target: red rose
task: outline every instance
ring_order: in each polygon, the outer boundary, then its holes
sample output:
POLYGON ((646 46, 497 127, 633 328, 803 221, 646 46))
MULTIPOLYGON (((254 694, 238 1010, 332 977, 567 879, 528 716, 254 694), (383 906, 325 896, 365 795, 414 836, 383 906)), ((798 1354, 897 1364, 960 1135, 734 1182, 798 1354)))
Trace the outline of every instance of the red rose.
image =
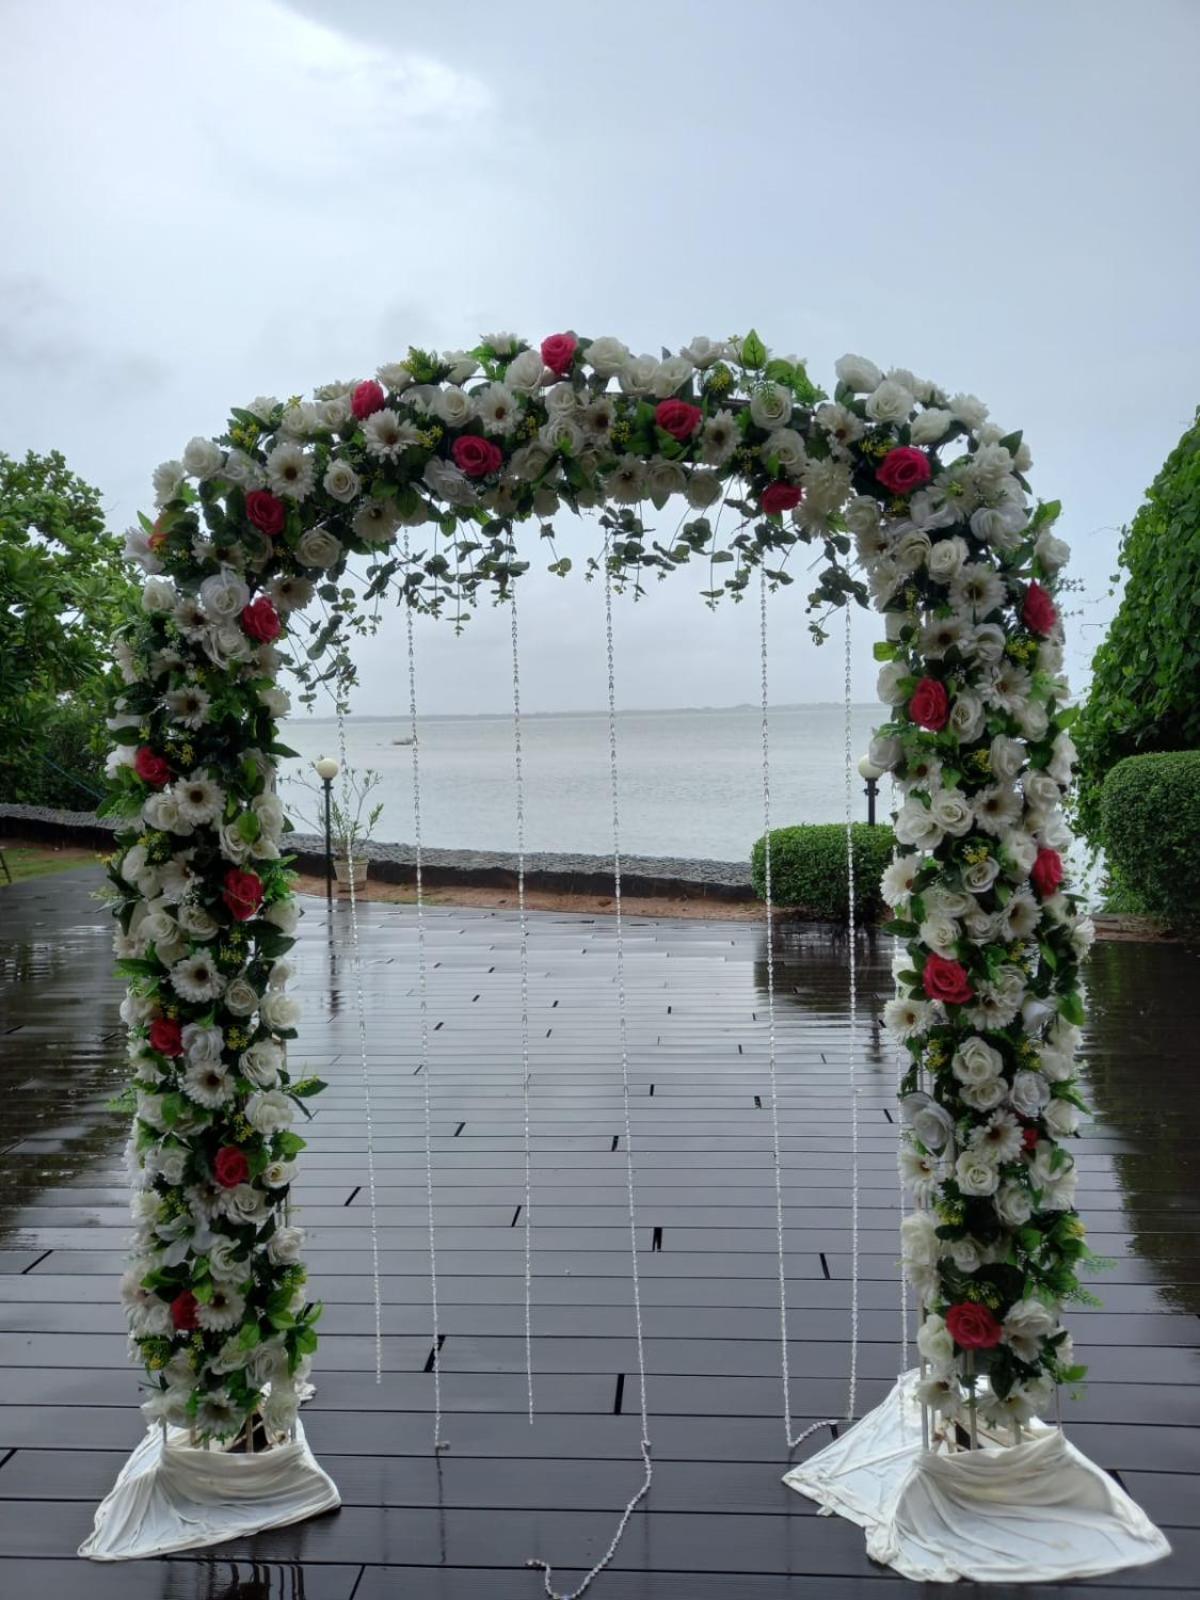
POLYGON ((1023 1151, 1031 1154, 1035 1151, 1039 1140, 1039 1135, 1037 1127, 1033 1125, 1028 1125, 1023 1128, 1022 1135, 1023 1151))
POLYGON ((772 482, 761 495, 760 506, 764 515, 776 515, 793 508, 799 504, 802 497, 802 490, 794 485, 782 482, 772 482))
POLYGON ((949 1308, 945 1315, 945 1324, 956 1344, 963 1349, 991 1349, 999 1344, 1002 1332, 1001 1324, 987 1307, 974 1302, 963 1302, 949 1308))
POLYGON ((911 720, 922 728, 936 732, 945 728, 949 715, 949 700, 945 685, 939 680, 925 676, 920 680, 908 704, 908 709, 911 720))
POLYGON ((1064 877, 1064 870, 1061 856, 1058 851, 1048 848, 1039 848, 1030 876, 1034 887, 1042 898, 1052 895, 1062 884, 1064 877))
POLYGON ((177 1021, 161 1015, 150 1024, 148 1035, 151 1048, 158 1053, 170 1057, 179 1057, 183 1052, 181 1024, 177 1021))
POLYGON ((250 491, 245 498, 245 506, 247 517, 251 524, 269 537, 275 536, 283 530, 286 519, 286 508, 284 502, 268 491, 259 489, 250 491))
POLYGON ((451 452, 455 463, 466 476, 472 478, 481 478, 498 471, 503 463, 503 452, 495 443, 474 435, 462 435, 454 441, 451 452))
POLYGON ((957 1005, 967 1003, 973 996, 974 992, 965 969, 958 961, 930 953, 926 960, 923 972, 923 985, 925 994, 929 999, 957 1005))
POLYGON ((547 337, 542 342, 540 351, 543 362, 556 376, 563 377, 570 371, 578 346, 578 341, 574 335, 569 333, 561 333, 547 337))
POLYGON ((385 391, 376 380, 367 380, 358 384, 353 391, 351 401, 351 411, 355 419, 362 421, 385 406, 385 391))
POLYGON ((143 745, 137 749, 134 764, 134 770, 143 781, 152 786, 160 788, 166 785, 172 777, 172 771, 166 760, 155 752, 151 747, 143 745))
POLYGON ((655 411, 655 419, 658 426, 681 442, 690 438, 702 420, 702 411, 697 407, 679 399, 668 399, 659 403, 655 411))
POLYGON ((170 1308, 173 1325, 177 1331, 191 1332, 198 1328, 197 1303, 195 1296, 191 1291, 184 1291, 173 1300, 170 1308))
POLYGON ((263 901, 263 884, 257 874, 230 867, 225 874, 222 898, 236 920, 243 921, 253 918, 263 901))
POLYGON ((1022 612, 1022 619, 1031 632, 1044 637, 1049 635, 1055 627, 1058 616, 1056 608, 1048 592, 1038 582, 1032 582, 1026 592, 1022 612))
POLYGON ((901 446, 892 449, 881 463, 876 472, 877 479, 894 495, 908 495, 929 481, 933 473, 927 454, 913 447, 901 446))
POLYGON ((280 618, 271 600, 265 596, 261 596, 244 608, 241 614, 242 626, 247 635, 258 642, 269 643, 278 638, 282 630, 280 618))
POLYGON ((214 1175, 219 1185, 226 1188, 232 1188, 247 1181, 250 1171, 248 1160, 242 1150, 234 1146, 226 1146, 219 1150, 213 1164, 214 1175))

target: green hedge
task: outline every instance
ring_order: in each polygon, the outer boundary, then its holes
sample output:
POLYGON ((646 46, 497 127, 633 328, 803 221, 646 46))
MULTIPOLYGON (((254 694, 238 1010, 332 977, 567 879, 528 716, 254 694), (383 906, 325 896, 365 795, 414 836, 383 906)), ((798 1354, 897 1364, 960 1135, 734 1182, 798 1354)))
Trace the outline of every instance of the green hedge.
POLYGON ((1114 879, 1125 899, 1135 900, 1150 914, 1178 927, 1195 927, 1200 921, 1200 751, 1136 755, 1118 762, 1105 780, 1102 793, 1102 841, 1114 879))
MULTIPOLYGON (((811 824, 771 830, 772 894, 774 904, 800 907, 817 918, 847 922, 847 853, 845 824, 811 824)), ((893 829, 885 825, 853 824, 852 831, 855 874, 855 918, 861 922, 877 920, 885 909, 879 891, 880 879, 894 852, 893 829)), ((754 844, 751 855, 752 880, 757 895, 764 898, 764 838, 754 844)))

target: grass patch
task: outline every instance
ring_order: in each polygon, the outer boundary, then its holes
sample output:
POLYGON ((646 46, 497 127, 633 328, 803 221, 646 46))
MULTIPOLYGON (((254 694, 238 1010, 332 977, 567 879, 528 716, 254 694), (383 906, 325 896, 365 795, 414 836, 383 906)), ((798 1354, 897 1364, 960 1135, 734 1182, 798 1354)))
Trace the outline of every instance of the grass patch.
MULTIPOLYGON (((51 875, 94 863, 99 859, 96 852, 74 847, 57 848, 32 844, 0 844, 9 871, 14 883, 51 875)), ((8 886, 8 879, 0 868, 0 890, 8 886)))

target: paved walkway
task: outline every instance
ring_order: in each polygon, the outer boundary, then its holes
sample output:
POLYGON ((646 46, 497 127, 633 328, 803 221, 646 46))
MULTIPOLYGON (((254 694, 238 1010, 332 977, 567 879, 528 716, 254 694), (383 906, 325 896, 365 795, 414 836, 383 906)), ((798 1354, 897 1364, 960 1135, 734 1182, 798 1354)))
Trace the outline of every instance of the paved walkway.
MULTIPOLYGON (((100 878, 90 869, 0 890, 0 1593, 4 1598, 283 1597, 318 1600, 537 1600, 541 1581, 523 1565, 535 1553, 558 1563, 566 1586, 607 1546, 620 1508, 640 1481, 612 919, 534 915, 531 936, 536 1425, 525 1418, 519 928, 510 912, 433 910, 428 930, 446 1456, 435 1462, 414 915, 410 906, 362 907, 363 968, 384 1278, 384 1383, 375 1385, 361 1062, 347 914, 310 901, 297 951, 306 1013, 296 1059, 327 1078, 301 1191, 315 1290, 327 1304, 308 1436, 346 1501, 341 1512, 210 1555, 100 1569, 71 1557, 140 1429, 137 1371, 128 1365, 116 1287, 127 1217, 119 1158, 125 1130, 103 1106, 121 1080, 123 1049, 106 914, 90 897, 100 878)), ((593 1600, 894 1600, 913 1589, 865 1560, 861 1532, 784 1488, 762 926, 637 920, 627 926, 630 1061, 655 1484, 593 1600)), ((1092 963, 1091 1089, 1099 1119, 1081 1147, 1081 1203, 1096 1248, 1116 1262, 1098 1287, 1106 1306, 1070 1318, 1093 1379, 1066 1411, 1071 1438, 1120 1479, 1169 1532, 1177 1554, 1157 1566, 1077 1588, 1107 1598, 1142 1588, 1195 1594, 1200 1573, 1200 1244, 1200 1086, 1196 1075, 1200 968, 1179 946, 1106 945, 1092 963)), ((789 930, 779 951, 779 1033, 784 1115, 793 1406, 798 1419, 835 1414, 845 1406, 849 1291, 849 1114, 845 952, 814 930, 789 930)), ((861 1409, 882 1397, 899 1365, 892 1059, 874 1019, 888 984, 889 940, 860 947, 859 1107, 863 1166, 861 1409)), ((1041 1600, 1067 1589, 1021 1589, 1041 1600)))

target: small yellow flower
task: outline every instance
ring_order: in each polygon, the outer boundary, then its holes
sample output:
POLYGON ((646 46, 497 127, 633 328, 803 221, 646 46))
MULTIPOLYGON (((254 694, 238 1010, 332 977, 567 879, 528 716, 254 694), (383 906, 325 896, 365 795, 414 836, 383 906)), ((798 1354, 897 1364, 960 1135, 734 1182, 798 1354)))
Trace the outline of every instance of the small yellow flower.
POLYGON ((610 438, 614 444, 625 444, 631 436, 631 431, 629 423, 623 420, 614 423, 610 430, 610 438))

